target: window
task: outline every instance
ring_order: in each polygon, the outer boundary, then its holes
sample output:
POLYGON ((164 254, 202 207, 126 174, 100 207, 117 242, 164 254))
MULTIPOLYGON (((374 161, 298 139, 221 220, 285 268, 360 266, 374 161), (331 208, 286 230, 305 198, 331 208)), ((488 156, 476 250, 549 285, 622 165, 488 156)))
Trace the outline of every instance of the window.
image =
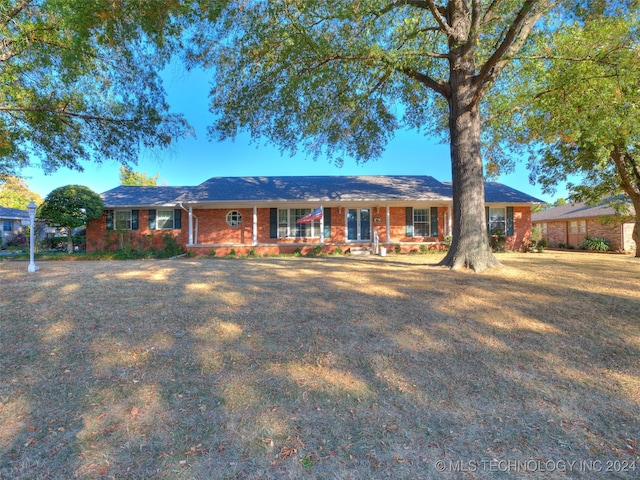
POLYGON ((138 230, 138 224, 139 210, 105 210, 106 226, 106 230, 138 230))
POLYGON ((320 220, 306 223, 298 224, 297 220, 313 210, 310 209, 278 209, 278 238, 286 238, 290 237, 299 238, 307 238, 320 237, 320 220))
POLYGON ((425 208, 413 208, 413 215, 414 237, 430 237, 430 226, 429 209, 425 208))
POLYGON ((582 233, 586 233, 586 220, 580 220, 576 221, 570 221, 569 224, 569 233, 574 234, 582 233))
POLYGON ((174 229, 174 210, 157 210, 157 220, 156 229, 174 229))
POLYGON ((540 223, 539 226, 543 237, 547 237, 548 231, 548 227, 547 223, 540 223))
POLYGON ((438 207, 420 208, 406 207, 406 237, 438 237, 438 207))
POLYGON ((128 211, 115 211, 115 230, 132 230, 132 213, 129 209, 128 211))
POLYGON ((148 210, 148 226, 149 230, 170 230, 172 229, 177 230, 181 229, 181 209, 175 209, 173 210, 148 210))
POLYGON ((234 227, 240 225, 240 224, 242 220, 242 216, 239 211, 234 210, 227 212, 226 219, 226 223, 230 226, 234 227))
POLYGON ((3 221, 3 231, 6 232, 12 232, 12 222, 10 221, 3 221))
POLYGON ((488 233, 491 235, 506 235, 506 209, 503 207, 488 207, 489 212, 488 225, 488 233))
POLYGON ((285 238, 289 236, 289 210, 284 210, 280 209, 282 210, 278 210, 278 238, 285 238))

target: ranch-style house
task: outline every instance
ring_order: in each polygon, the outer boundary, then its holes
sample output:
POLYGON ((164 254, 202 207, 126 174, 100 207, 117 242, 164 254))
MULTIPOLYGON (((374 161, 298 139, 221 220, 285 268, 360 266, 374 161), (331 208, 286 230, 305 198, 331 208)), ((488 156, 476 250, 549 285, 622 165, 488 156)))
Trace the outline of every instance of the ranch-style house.
POLYGON ((10 242, 19 234, 23 232, 23 222, 27 222, 29 219, 28 211, 0 206, 0 223, 2 226, 0 241, 0 246, 10 242))
MULTIPOLYGON (((164 186, 119 186, 102 194, 105 208, 102 218, 89 223, 87 230, 87 251, 115 250, 126 244, 136 248, 162 247, 163 235, 171 234, 185 250, 200 255, 207 255, 214 249, 218 255, 226 255, 233 250, 239 255, 251 252, 261 255, 298 252, 305 254, 312 251, 329 253, 339 249, 343 251, 373 251, 380 247, 406 252, 419 250, 422 244, 431 249, 441 249, 452 232, 452 185, 429 176, 280 176, 276 177, 214 177, 197 186, 176 187, 164 186)), ((531 208, 542 201, 500 183, 485 182, 486 221, 490 234, 502 237, 506 248, 516 250, 520 249, 531 233, 531 208)))
POLYGON ((628 214, 620 214, 610 203, 609 198, 596 205, 589 205, 583 202, 566 204, 538 212, 533 213, 532 218, 533 226, 540 228, 542 234, 550 247, 559 247, 578 248, 587 237, 595 237, 602 238, 608 242, 612 251, 633 252, 637 247, 634 242, 632 236, 636 220, 636 215, 630 200, 625 197, 628 207, 628 214))

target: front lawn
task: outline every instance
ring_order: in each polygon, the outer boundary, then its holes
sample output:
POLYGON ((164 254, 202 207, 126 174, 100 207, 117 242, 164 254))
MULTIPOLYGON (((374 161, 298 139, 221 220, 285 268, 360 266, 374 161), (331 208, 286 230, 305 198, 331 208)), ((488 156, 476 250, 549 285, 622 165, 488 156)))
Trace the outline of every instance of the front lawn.
POLYGON ((0 262, 0 478, 316 479, 545 478, 638 478, 640 474, 640 260, 627 256, 549 251, 541 254, 499 254, 505 268, 476 274, 433 267, 440 255, 398 255, 364 258, 351 257, 163 260, 80 262, 39 262, 40 271, 28 274, 26 262, 0 262))

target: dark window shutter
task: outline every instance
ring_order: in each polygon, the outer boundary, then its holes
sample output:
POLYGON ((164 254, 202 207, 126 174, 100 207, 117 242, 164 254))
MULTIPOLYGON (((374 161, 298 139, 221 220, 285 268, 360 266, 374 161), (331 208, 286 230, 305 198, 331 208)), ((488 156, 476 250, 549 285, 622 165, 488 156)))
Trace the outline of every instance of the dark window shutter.
POLYGON ((489 207, 485 207, 485 215, 487 232, 490 236, 491 234, 491 232, 489 222, 489 215, 490 215, 489 211, 489 207))
POLYGON ((149 210, 148 215, 148 221, 149 229, 151 230, 155 230, 156 228, 156 210, 149 210))
POLYGON ((131 213, 131 229, 134 230, 138 230, 139 228, 139 210, 132 210, 131 213))
POLYGON ((182 210, 180 209, 175 209, 174 212, 174 229, 179 230, 182 228, 181 223, 181 214, 182 210))
POLYGON ((431 207, 430 214, 430 223, 431 237, 437 237, 439 236, 438 227, 438 208, 436 207, 431 207))
POLYGON ((105 211, 106 221, 106 229, 109 230, 113 230, 114 228, 114 211, 112 210, 107 210, 105 211))
POLYGON ((406 236, 409 237, 413 237, 414 233, 413 222, 413 208, 411 207, 407 207, 406 210, 406 236))
POLYGON ((323 208, 323 212, 324 232, 324 238, 327 239, 331 238, 331 208, 323 208))
POLYGON ((277 238, 278 236, 278 209, 276 208, 271 208, 270 211, 270 238, 277 238))
POLYGON ((508 207, 506 208, 507 220, 506 218, 507 226, 507 236, 513 236, 514 234, 514 208, 512 207, 508 207))

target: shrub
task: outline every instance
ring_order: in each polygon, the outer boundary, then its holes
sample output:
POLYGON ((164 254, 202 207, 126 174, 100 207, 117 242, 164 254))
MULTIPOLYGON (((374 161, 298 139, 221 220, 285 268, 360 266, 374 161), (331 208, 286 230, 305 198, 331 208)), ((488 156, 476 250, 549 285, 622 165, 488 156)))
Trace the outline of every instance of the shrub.
POLYGON ((248 255, 253 258, 258 257, 258 256, 257 252, 255 248, 252 248, 249 253, 248 255))
POLYGON ((126 245, 125 247, 117 249, 114 254, 114 258, 118 260, 128 260, 144 258, 148 258, 144 251, 138 251, 134 249, 129 245, 126 245))
POLYGON ((226 257, 230 258, 234 258, 238 255, 237 254, 236 250, 232 248, 226 256, 226 257))
POLYGON ((428 248, 426 244, 421 244, 419 248, 420 253, 423 254, 427 254, 428 252, 428 248))
POLYGON ((506 239, 503 235, 499 234, 492 234, 490 237, 490 245, 493 252, 506 252, 506 239))
POLYGON ((591 237, 586 237, 580 246, 581 249, 595 251, 610 251, 610 245, 608 241, 602 238, 597 237, 589 238, 591 237))
POLYGON ((162 237, 164 245, 163 249, 158 252, 157 255, 158 258, 167 258, 174 257, 182 253, 181 247, 176 238, 172 235, 166 232, 162 237))
POLYGON ((448 235, 444 237, 444 241, 446 250, 449 250, 451 246, 452 242, 452 236, 450 235, 448 235))
POLYGON ((562 249, 566 248, 566 246, 564 242, 558 242, 558 248, 562 249))
POLYGON ((6 245, 9 247, 18 247, 23 248, 28 246, 29 244, 27 237, 24 233, 17 233, 12 240, 8 241, 6 245))
POLYGON ((317 246, 313 248, 312 252, 311 252, 313 256, 318 256, 322 254, 322 248, 321 246, 317 246))
POLYGON ((333 251, 332 253, 335 255, 339 255, 342 254, 343 251, 341 247, 336 247, 333 251))
POLYGON ((542 230, 538 227, 533 227, 531 233, 527 239, 523 243, 522 252, 541 252, 548 246, 547 241, 542 235, 542 230))
POLYGON ((208 256, 211 258, 215 257, 217 252, 216 251, 215 249, 210 249, 212 250, 209 250, 208 256))
POLYGON ((295 257, 296 256, 301 256, 301 250, 300 248, 296 248, 293 253, 295 257))
POLYGON ((535 247, 543 238, 542 233, 542 229, 539 227, 532 227, 531 233, 530 236, 530 240, 534 245, 535 247))
POLYGON ((394 250, 396 254, 400 254, 402 250, 400 245, 398 244, 399 245, 395 245, 394 250))

